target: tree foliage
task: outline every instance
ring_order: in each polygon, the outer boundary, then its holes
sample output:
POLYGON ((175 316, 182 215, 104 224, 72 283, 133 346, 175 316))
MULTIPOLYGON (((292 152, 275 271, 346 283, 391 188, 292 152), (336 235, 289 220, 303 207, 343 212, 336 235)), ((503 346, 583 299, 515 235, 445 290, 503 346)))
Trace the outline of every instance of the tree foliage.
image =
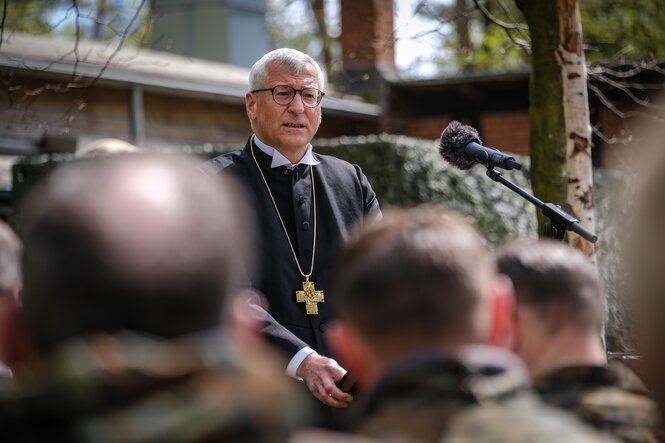
POLYGON ((129 43, 142 44, 147 41, 150 23, 149 0, 6 0, 0 4, 0 48, 11 36, 12 32, 18 31, 34 34, 48 34, 72 37, 71 47, 63 53, 58 61, 70 57, 74 59, 70 72, 71 80, 66 82, 46 77, 38 84, 27 82, 24 77, 3 72, 1 92, 7 96, 6 109, 10 109, 27 117, 38 96, 44 93, 68 93, 76 91, 70 105, 60 116, 49 122, 40 121, 37 126, 52 127, 60 125, 59 131, 67 133, 69 124, 86 106, 88 91, 104 74, 122 47, 129 43), (108 43, 108 55, 102 63, 94 77, 86 78, 79 75, 78 65, 88 59, 85 51, 81 51, 82 39, 100 40, 108 43))
POLYGON ((317 49, 319 42, 315 42, 316 27, 316 23, 313 16, 311 17, 307 14, 306 3, 304 0, 269 0, 266 18, 270 34, 271 47, 289 47, 300 50, 307 53, 311 53, 317 49))
POLYGON ((610 60, 619 62, 645 60, 656 58, 665 58, 665 16, 662 12, 665 2, 661 0, 585 0, 580 2, 580 7, 585 38, 587 59, 592 62, 597 62, 610 60))
POLYGON ((481 5, 484 12, 471 0, 426 0, 418 3, 414 11, 414 15, 424 21, 430 29, 441 37, 438 42, 438 50, 432 61, 441 71, 504 70, 511 70, 525 67, 528 62, 528 55, 520 45, 525 36, 526 26, 520 23, 522 19, 521 14, 512 1, 508 5, 497 2, 486 2, 481 5), (506 26, 497 26, 489 17, 497 20, 506 26))
POLYGON ((12 29, 27 32, 34 34, 45 34, 50 32, 51 28, 48 22, 48 10, 53 6, 54 2, 45 0, 10 0, 5 7, 2 7, 4 16, 3 25, 4 30, 12 29))
POLYGON ((122 40, 123 43, 143 46, 147 44, 147 38, 150 27, 151 18, 148 0, 8 0, 1 8, 5 17, 1 30, 6 34, 12 30, 36 34, 50 34, 115 42, 122 40), (137 19, 133 17, 138 14, 137 19))
POLYGON ((324 67, 329 81, 334 81, 335 75, 339 68, 340 53, 338 39, 340 32, 339 1, 321 0, 267 0, 268 11, 266 17, 270 36, 271 46, 275 48, 286 47, 297 49, 311 55, 324 67))
MULTIPOLYGON (((415 14, 431 26, 432 32, 439 34, 439 55, 431 61, 443 71, 452 66, 457 70, 508 70, 527 67, 529 62, 528 54, 524 51, 521 42, 529 44, 523 17, 513 0, 422 0, 416 4, 415 14), (465 32, 469 32, 469 38, 465 37, 465 32)), ((587 57, 590 63, 639 61, 665 57, 665 14, 658 12, 665 5, 663 0, 586 0, 579 3, 587 57)))

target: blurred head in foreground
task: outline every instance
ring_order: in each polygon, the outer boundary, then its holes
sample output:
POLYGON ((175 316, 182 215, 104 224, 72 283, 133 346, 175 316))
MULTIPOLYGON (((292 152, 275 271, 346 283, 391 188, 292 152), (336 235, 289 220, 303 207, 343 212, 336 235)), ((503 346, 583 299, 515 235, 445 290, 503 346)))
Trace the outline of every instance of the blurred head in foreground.
POLYGON ((505 339, 507 325, 512 309, 512 296, 510 285, 496 277, 493 262, 478 231, 458 214, 440 208, 424 206, 412 209, 390 212, 381 221, 367 226, 353 236, 339 257, 335 282, 337 311, 341 322, 329 332, 339 354, 366 385, 387 367, 410 354, 437 352, 452 354, 465 345, 493 343, 505 339))
POLYGON ((22 248, 19 240, 11 228, 0 220, 0 376, 9 375, 6 366, 10 366, 16 361, 21 359, 25 346, 18 346, 17 342, 23 342, 23 329, 18 318, 19 296, 22 284, 20 259, 22 248))
POLYGON ((21 212, 19 231, 24 242, 24 278, 23 309, 27 332, 36 353, 26 370, 16 371, 13 385, 0 390, 0 426, 9 441, 88 441, 269 442, 284 441, 289 430, 292 398, 288 384, 277 382, 282 372, 281 362, 274 362, 272 354, 240 329, 257 327, 246 299, 230 296, 246 276, 248 214, 236 186, 223 177, 211 177, 198 170, 199 162, 183 156, 136 153, 81 159, 59 166, 30 194, 21 212))
POLYGON ((602 332, 605 315, 605 300, 601 284, 595 268, 581 252, 561 242, 543 240, 539 241, 520 241, 507 244, 498 249, 496 253, 498 271, 511 279, 515 290, 516 300, 514 339, 512 350, 521 357, 533 375, 564 365, 605 365, 605 354, 600 336, 602 332))
POLYGON ((131 152, 139 152, 139 147, 119 139, 111 138, 105 138, 93 141, 85 145, 77 151, 76 156, 81 157, 99 155, 115 154, 131 152))
POLYGON ((665 150, 663 126, 661 122, 657 129, 651 128, 650 133, 651 137, 646 143, 642 140, 639 146, 632 146, 636 149, 650 148, 645 154, 645 161, 637 173, 639 180, 632 210, 632 219, 625 242, 627 253, 625 257, 626 267, 629 272, 631 305, 635 307, 635 332, 638 342, 638 350, 641 355, 639 366, 645 382, 652 391, 661 408, 665 412, 665 325, 663 317, 665 310, 665 232, 662 227, 665 216, 665 150))
POLYGON ((193 160, 179 156, 133 154, 85 159, 61 166, 32 192, 22 211, 20 230, 25 246, 24 263, 24 305, 26 324, 33 343, 40 352, 47 352, 65 340, 92 332, 137 331, 158 337, 171 338, 216 327, 221 321, 228 293, 235 283, 236 268, 246 247, 243 219, 245 210, 235 198, 235 188, 225 181, 201 174, 193 160))

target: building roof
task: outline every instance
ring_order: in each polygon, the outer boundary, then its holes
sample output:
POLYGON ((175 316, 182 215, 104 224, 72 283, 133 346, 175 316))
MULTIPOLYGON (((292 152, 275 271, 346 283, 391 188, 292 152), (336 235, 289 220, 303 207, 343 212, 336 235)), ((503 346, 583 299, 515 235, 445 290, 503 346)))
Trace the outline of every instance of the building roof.
MULTIPOLYGON (((65 78, 69 77, 76 81, 99 78, 99 84, 138 85, 150 90, 206 97, 232 103, 244 103, 249 73, 247 69, 223 63, 187 57, 166 52, 126 46, 118 50, 117 43, 100 42, 56 36, 33 35, 17 32, 5 33, 5 39, 0 47, 0 67, 26 71, 65 78)), ((327 95, 322 107, 326 113, 361 118, 377 118, 380 114, 380 107, 354 99, 343 97, 335 97, 334 93, 327 95)))
POLYGON ((444 87, 464 84, 464 85, 484 83, 490 83, 512 81, 521 81, 528 80, 530 71, 526 70, 520 70, 504 72, 489 72, 485 71, 468 73, 462 73, 446 77, 439 77, 423 79, 399 80, 391 81, 391 84, 398 87, 444 87))

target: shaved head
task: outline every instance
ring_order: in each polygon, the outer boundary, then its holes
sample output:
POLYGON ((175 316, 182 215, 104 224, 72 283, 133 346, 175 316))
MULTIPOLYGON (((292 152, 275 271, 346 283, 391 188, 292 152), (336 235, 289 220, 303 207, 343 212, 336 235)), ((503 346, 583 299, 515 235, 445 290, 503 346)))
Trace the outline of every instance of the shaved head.
POLYGON ((137 154, 121 154, 113 156, 80 160, 61 166, 32 192, 23 210, 19 230, 26 246, 24 261, 25 276, 24 307, 29 334, 38 348, 47 350, 65 339, 93 331, 115 332, 121 330, 132 330, 169 338, 209 328, 219 324, 224 306, 224 299, 238 274, 238 263, 244 262, 246 211, 234 197, 238 191, 232 183, 205 175, 197 169, 197 162, 184 156, 137 154))

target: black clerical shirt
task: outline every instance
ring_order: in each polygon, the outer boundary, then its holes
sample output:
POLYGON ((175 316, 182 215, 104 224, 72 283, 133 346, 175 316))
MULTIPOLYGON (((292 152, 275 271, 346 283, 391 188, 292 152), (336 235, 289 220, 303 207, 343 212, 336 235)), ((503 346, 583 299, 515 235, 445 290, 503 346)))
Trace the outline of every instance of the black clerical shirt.
POLYGON ((307 344, 322 355, 330 355, 324 334, 328 323, 332 318, 330 285, 331 269, 335 253, 355 225, 362 222, 365 217, 381 217, 378 201, 367 179, 358 166, 331 156, 313 154, 320 164, 315 165, 283 166, 271 168, 271 157, 254 146, 254 153, 272 193, 289 235, 303 272, 307 274, 314 259, 313 273, 309 280, 314 282, 317 290, 324 290, 326 301, 318 304, 319 315, 306 315, 304 303, 296 302, 296 291, 302 290, 303 277, 298 270, 288 242, 260 173, 250 151, 250 139, 244 149, 219 156, 204 164, 205 171, 212 173, 231 173, 245 186, 256 215, 258 232, 256 236, 260 277, 252 282, 252 286, 264 294, 269 304, 269 311, 278 324, 268 323, 264 331, 270 341, 279 346, 290 358, 307 344), (314 224, 312 198, 311 167, 316 191, 317 212, 316 216, 317 228, 315 254, 313 245, 314 224))

